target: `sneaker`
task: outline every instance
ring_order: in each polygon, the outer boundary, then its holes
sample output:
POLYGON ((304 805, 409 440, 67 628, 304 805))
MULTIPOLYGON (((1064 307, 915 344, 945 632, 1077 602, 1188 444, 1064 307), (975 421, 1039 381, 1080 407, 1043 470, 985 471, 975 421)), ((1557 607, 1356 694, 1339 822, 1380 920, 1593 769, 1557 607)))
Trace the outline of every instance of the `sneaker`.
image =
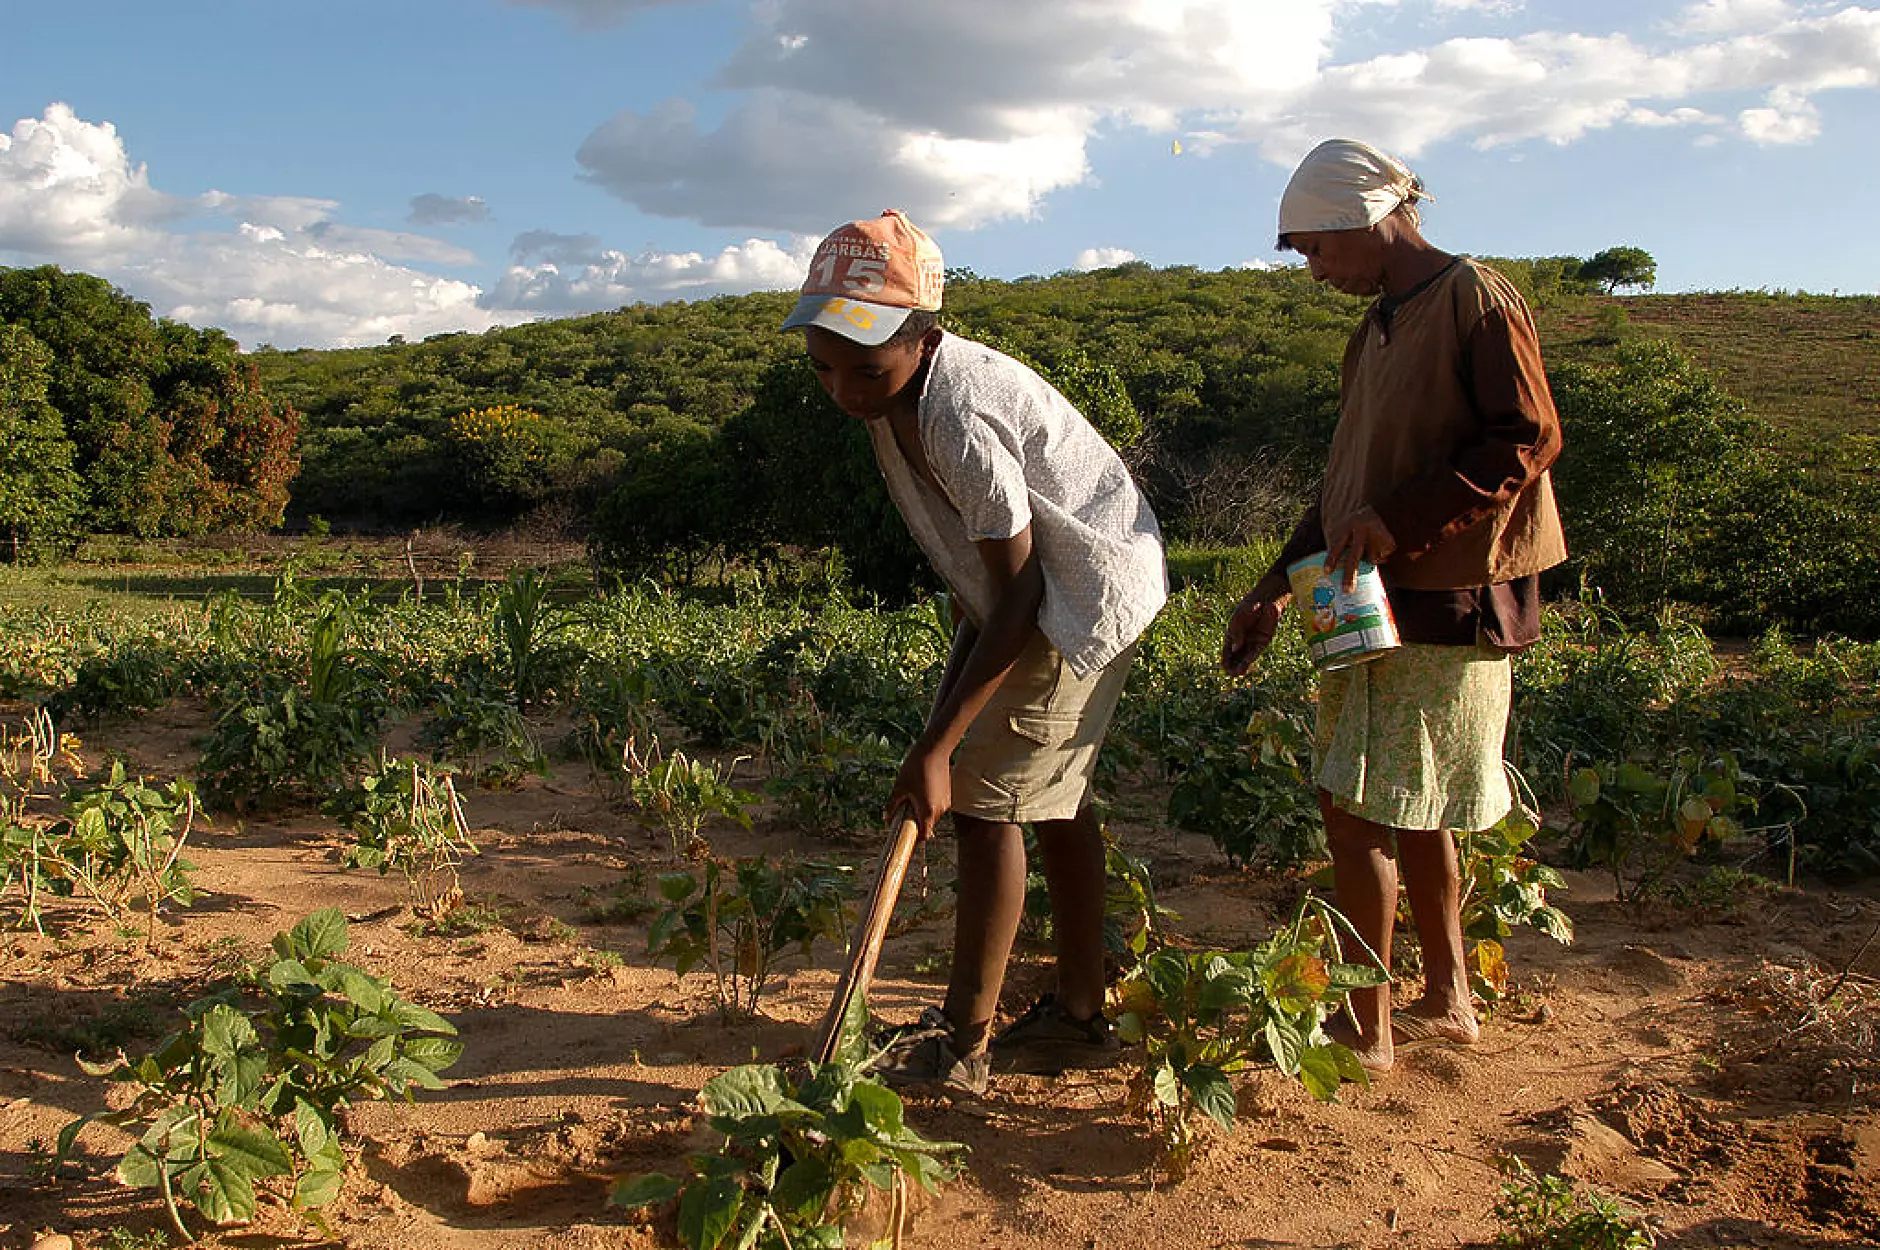
POLYGON ((1048 993, 991 1040, 991 1052, 1000 1070, 1039 1075, 1057 1075, 1071 1069, 1102 1069, 1116 1064, 1120 1046, 1110 1022, 1100 1014, 1089 1019, 1074 1018, 1048 993))
POLYGON ((885 1031, 876 1038, 876 1046, 885 1050, 870 1070, 888 1084, 900 1086, 934 1086, 982 1096, 990 1085, 990 1066, 987 1054, 961 1055, 956 1048, 952 1024, 939 1009, 926 1007, 915 1024, 885 1031))

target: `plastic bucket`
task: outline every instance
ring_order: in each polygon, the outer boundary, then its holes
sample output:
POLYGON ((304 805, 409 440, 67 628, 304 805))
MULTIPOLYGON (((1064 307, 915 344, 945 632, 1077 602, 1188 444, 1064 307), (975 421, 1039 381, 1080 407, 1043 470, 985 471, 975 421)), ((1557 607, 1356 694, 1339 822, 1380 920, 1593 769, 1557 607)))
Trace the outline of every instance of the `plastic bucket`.
POLYGON ((1400 640, 1379 573, 1371 563, 1361 561, 1353 589, 1345 590, 1343 573, 1327 571, 1324 551, 1289 564, 1287 571, 1295 601, 1301 612, 1309 655, 1317 668, 1328 670, 1364 663, 1400 646, 1400 640))

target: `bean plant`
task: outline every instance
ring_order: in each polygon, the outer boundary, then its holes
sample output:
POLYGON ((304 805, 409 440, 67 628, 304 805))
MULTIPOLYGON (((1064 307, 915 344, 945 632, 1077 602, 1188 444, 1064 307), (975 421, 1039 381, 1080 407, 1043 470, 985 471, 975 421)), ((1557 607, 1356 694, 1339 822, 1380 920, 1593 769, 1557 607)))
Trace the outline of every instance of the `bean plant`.
POLYGON ((629 742, 626 759, 631 794, 641 813, 666 833, 674 857, 686 854, 702 840, 699 833, 707 819, 717 815, 748 829, 753 824, 745 808, 759 797, 730 784, 729 771, 702 759, 692 759, 679 749, 665 755, 655 740, 649 758, 640 756, 629 742))
POLYGON ((710 1128, 723 1139, 718 1150, 688 1155, 680 1177, 654 1173, 623 1178, 612 1191, 613 1204, 636 1210, 676 1201, 678 1239, 687 1250, 810 1250, 842 1250, 845 1229, 863 1209, 871 1190, 891 1194, 890 1235, 882 1240, 901 1245, 908 1178, 931 1193, 958 1173, 960 1144, 928 1140, 906 1124, 900 1097, 865 1074, 868 1058, 852 1055, 814 1066, 800 1079, 772 1065, 750 1065, 732 1069, 707 1083, 701 1095, 710 1128))
POLYGON ((1379 985, 1389 979, 1372 954, 1368 965, 1343 961, 1340 931, 1357 941, 1343 917, 1309 895, 1303 898, 1291 921, 1253 952, 1193 951, 1167 947, 1152 952, 1113 991, 1113 1012, 1119 1039, 1140 1048, 1128 1085, 1130 1109, 1149 1120, 1161 1141, 1164 1170, 1173 1181, 1185 1177, 1192 1161, 1201 1116, 1231 1131, 1237 1114, 1233 1075, 1265 1062, 1300 1083, 1319 1101, 1334 1099, 1341 1081, 1367 1082, 1354 1053, 1327 1037, 1323 1027, 1351 990, 1379 985))
POLYGON ((398 996, 386 982, 340 960, 349 943, 346 920, 336 908, 310 915, 272 940, 274 959, 240 984, 230 984, 184 1008, 184 1024, 146 1056, 102 1064, 78 1060, 83 1070, 130 1086, 130 1102, 116 1110, 84 1116, 65 1127, 58 1138, 59 1159, 70 1156, 83 1129, 95 1120, 142 1132, 117 1164, 116 1175, 126 1186, 157 1189, 176 1234, 195 1240, 181 1209, 186 1204, 215 1227, 250 1222, 257 1211, 257 1184, 291 1184, 290 1204, 332 1235, 318 1214, 340 1194, 347 1161, 340 1114, 356 1101, 412 1096, 413 1089, 442 1089, 439 1074, 462 1054, 453 1026, 439 1016, 398 996))
POLYGON ((1497 1002, 1506 994, 1508 977, 1503 941, 1518 925, 1529 925, 1564 945, 1573 942, 1573 923, 1566 913, 1548 902, 1546 891, 1564 889, 1567 883, 1558 871, 1535 858, 1532 844, 1539 831, 1532 815, 1518 802, 1500 822, 1485 831, 1456 834, 1461 877, 1461 924, 1464 937, 1472 943, 1467 957, 1472 991, 1489 1003, 1497 1002))
POLYGON ((1599 866, 1611 871, 1619 900, 1634 902, 1664 890, 1668 872, 1706 843, 1719 844, 1739 832, 1738 813, 1753 809, 1754 799, 1739 788, 1740 771, 1731 757, 1704 760, 1687 753, 1675 758, 1667 776, 1639 764, 1606 762, 1577 768, 1569 779, 1570 820, 1564 832, 1576 867, 1599 866))
POLYGON ((1505 1179, 1493 1212, 1502 1227, 1495 1244, 1515 1250, 1651 1250, 1656 1244, 1656 1236, 1642 1218, 1613 1199, 1589 1190, 1581 1194, 1569 1180, 1550 1174, 1537 1175, 1517 1158, 1504 1163, 1505 1179))

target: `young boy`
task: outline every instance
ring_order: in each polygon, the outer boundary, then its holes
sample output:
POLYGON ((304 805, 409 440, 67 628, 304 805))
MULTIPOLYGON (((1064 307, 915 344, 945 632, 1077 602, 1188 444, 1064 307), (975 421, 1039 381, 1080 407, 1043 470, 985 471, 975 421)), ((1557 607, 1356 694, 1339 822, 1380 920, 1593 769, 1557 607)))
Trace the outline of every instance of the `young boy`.
POLYGON ((886 1079, 984 1092, 993 1051, 1012 1070, 1050 1073, 1111 1063, 1117 1045, 1102 1015, 1105 853, 1091 805, 1091 775, 1139 637, 1167 597, 1163 552, 1157 520, 1118 455, 1067 399, 1020 362, 938 327, 944 268, 939 248, 899 211, 834 230, 817 248, 800 300, 782 328, 803 330, 807 355, 825 389, 842 412, 865 423, 888 490, 914 537, 949 588, 961 623, 925 729, 899 768, 888 811, 905 806, 927 837, 943 812, 953 812, 960 861, 954 961, 944 1004, 899 1033, 879 1069, 886 1079), (1052 901, 1058 986, 994 1039, 989 1034, 1025 894, 1026 865, 1021 823, 1034 826, 1052 901))

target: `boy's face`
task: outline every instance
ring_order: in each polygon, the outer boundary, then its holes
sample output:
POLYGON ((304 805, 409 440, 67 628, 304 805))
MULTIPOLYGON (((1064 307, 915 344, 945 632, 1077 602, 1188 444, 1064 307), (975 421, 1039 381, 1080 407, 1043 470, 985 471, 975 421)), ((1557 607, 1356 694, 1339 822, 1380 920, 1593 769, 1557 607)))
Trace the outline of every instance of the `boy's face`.
POLYGON ((918 400, 912 388, 925 360, 926 339, 866 347, 818 325, 805 329, 806 352, 819 381, 840 410, 850 417, 865 421, 881 418, 895 411, 910 411, 918 400))

